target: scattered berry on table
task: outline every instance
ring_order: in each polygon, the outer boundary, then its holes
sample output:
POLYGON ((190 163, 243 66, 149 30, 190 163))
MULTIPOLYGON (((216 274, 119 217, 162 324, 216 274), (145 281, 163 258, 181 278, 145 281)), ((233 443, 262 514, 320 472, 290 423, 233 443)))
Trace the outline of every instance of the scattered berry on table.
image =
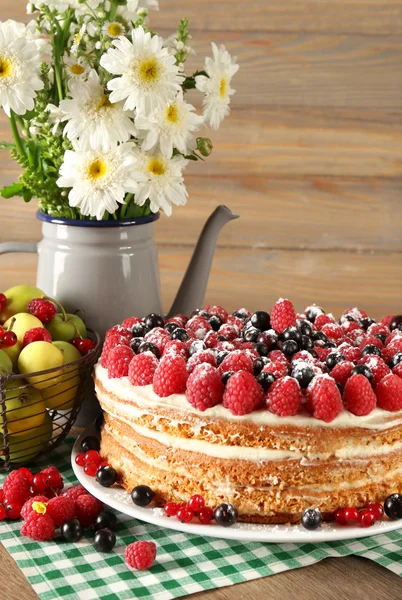
POLYGON ((64 490, 61 495, 63 496, 67 496, 71 498, 75 501, 79 496, 84 495, 88 495, 88 491, 80 484, 76 484, 64 490))
POLYGON ((322 520, 322 516, 320 511, 316 508, 309 508, 304 511, 301 518, 301 523, 304 528, 308 530, 314 530, 321 526, 322 520))
POLYGON ((24 522, 21 529, 21 535, 28 537, 37 541, 47 541, 53 539, 55 531, 55 524, 51 516, 46 513, 42 514, 32 511, 24 522))
POLYGON ((84 528, 78 519, 75 518, 65 522, 61 527, 60 531, 62 536, 65 541, 73 543, 78 542, 82 537, 84 532, 84 528))
POLYGON ((96 531, 94 538, 94 546, 98 551, 107 553, 111 552, 114 547, 116 543, 116 535, 111 529, 105 528, 104 529, 100 529, 96 531))
POLYGON ((3 505, 7 512, 7 518, 10 519, 15 520, 20 518, 21 514, 22 507, 21 504, 15 501, 11 502, 6 497, 3 502, 3 505))
POLYGON ((104 487, 110 487, 115 484, 118 478, 117 471, 113 467, 109 465, 105 465, 98 468, 96 475, 96 480, 104 487))
POLYGON ((152 566, 156 556, 156 546, 153 542, 145 541, 137 541, 127 546, 125 553, 125 562, 131 567, 137 570, 143 570, 148 569, 152 566))
POLYGON ((0 522, 7 518, 7 511, 5 507, 1 504, 0 505, 0 522))
POLYGON ((384 505, 384 509, 385 513, 390 519, 395 520, 402 519, 402 494, 394 493, 386 498, 384 505))
POLYGON ((25 520, 28 516, 34 509, 32 507, 33 503, 36 502, 47 504, 49 500, 46 496, 40 495, 42 496, 34 496, 30 498, 28 498, 22 507, 21 512, 21 517, 25 520))
POLYGON ((56 314, 57 309, 54 303, 47 299, 42 298, 38 298, 30 301, 27 307, 27 312, 33 315, 40 320, 43 324, 47 324, 53 319, 56 314))
POLYGON ((75 500, 76 514, 78 519, 84 527, 88 526, 93 524, 95 520, 98 515, 103 509, 103 504, 98 500, 94 497, 88 494, 86 495, 81 495, 75 500))
POLYGON ((132 490, 131 495, 133 503, 138 506, 145 507, 149 505, 152 501, 155 496, 155 492, 148 486, 144 485, 138 485, 132 490))
POLYGON ((6 477, 3 484, 3 490, 4 498, 7 499, 8 503, 15 503, 20 505, 21 508, 31 494, 30 490, 31 486, 31 482, 24 472, 17 470, 13 470, 6 477))
POLYGON ((228 503, 223 503, 215 508, 214 513, 214 517, 217 523, 218 524, 224 527, 229 527, 233 525, 237 522, 238 518, 238 512, 236 508, 232 504, 228 503))
POLYGON ((94 523, 94 527, 95 531, 106 528, 114 531, 117 527, 117 519, 116 515, 112 512, 108 511, 103 511, 98 514, 96 518, 94 523))
POLYGON ((46 513, 52 518, 56 525, 60 526, 64 523, 74 518, 76 514, 75 502, 67 496, 58 496, 50 499, 47 504, 46 509, 46 513))

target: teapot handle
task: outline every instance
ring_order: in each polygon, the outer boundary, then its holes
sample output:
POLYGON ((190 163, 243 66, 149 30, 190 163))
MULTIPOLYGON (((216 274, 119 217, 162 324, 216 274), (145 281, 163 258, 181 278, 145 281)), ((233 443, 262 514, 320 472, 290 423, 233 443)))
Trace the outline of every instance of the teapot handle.
POLYGON ((37 243, 21 242, 6 242, 0 244, 0 255, 8 253, 37 253, 37 243))

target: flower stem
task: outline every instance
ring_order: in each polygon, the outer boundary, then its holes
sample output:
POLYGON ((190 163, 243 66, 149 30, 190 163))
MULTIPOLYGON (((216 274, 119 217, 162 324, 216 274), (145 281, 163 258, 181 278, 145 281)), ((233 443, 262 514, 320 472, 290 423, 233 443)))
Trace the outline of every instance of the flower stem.
POLYGON ((18 151, 21 157, 25 158, 27 157, 25 149, 23 145, 22 140, 19 133, 15 115, 13 111, 11 111, 9 119, 13 137, 18 151))

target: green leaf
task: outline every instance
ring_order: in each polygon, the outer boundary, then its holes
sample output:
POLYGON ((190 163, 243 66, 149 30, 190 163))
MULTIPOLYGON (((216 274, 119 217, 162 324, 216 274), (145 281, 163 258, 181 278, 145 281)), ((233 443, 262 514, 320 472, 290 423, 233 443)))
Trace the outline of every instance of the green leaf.
POLYGON ((22 191, 22 196, 24 200, 24 202, 28 203, 33 198, 33 194, 27 189, 25 187, 22 191))
POLYGON ((6 149, 10 150, 15 148, 15 144, 14 143, 0 142, 0 149, 6 150, 4 149, 6 149))
POLYGON ((22 183, 15 183, 11 185, 3 187, 3 188, 0 192, 3 198, 7 199, 11 198, 15 196, 22 196, 23 194, 24 187, 22 183))

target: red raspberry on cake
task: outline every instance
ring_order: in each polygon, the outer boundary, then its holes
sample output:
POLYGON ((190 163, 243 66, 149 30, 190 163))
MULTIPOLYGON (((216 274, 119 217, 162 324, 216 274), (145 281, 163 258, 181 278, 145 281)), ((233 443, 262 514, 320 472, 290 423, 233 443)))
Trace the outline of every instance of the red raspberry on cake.
POLYGON ((319 360, 323 363, 325 363, 327 356, 335 349, 331 348, 325 348, 315 344, 314 349, 318 356, 319 360))
POLYGON ((145 335, 144 340, 153 344, 157 347, 161 355, 162 355, 166 346, 171 340, 168 333, 164 330, 160 328, 155 328, 145 335))
POLYGON ((170 395, 184 393, 188 376, 185 360, 181 357, 176 355, 166 355, 161 360, 155 372, 153 380, 153 388, 156 394, 162 397, 166 397, 170 395))
POLYGON ((251 357, 245 352, 241 350, 235 350, 231 352, 225 357, 220 366, 220 371, 223 375, 223 373, 231 371, 235 372, 240 371, 248 371, 249 373, 253 373, 253 361, 251 357))
POLYGON ((66 496, 74 500, 75 501, 79 496, 84 495, 89 495, 87 490, 80 484, 76 484, 64 490, 61 495, 66 496))
POLYGON ((44 298, 38 298, 30 301, 27 306, 27 312, 32 315, 39 319, 43 324, 47 324, 53 319, 56 314, 57 309, 55 304, 49 300, 44 298))
POLYGON ((333 315, 327 314, 321 314, 316 317, 314 324, 317 329, 320 329, 325 325, 329 323, 335 323, 335 319, 334 319, 333 315))
POLYGON ((344 342, 338 346, 338 351, 342 353, 345 357, 347 361, 353 362, 357 362, 361 357, 361 352, 359 348, 354 346, 352 346, 346 342, 344 342))
POLYGON ((145 570, 151 568, 156 556, 156 546, 153 542, 145 541, 137 541, 126 547, 125 554, 125 562, 131 567, 137 570, 145 570))
POLYGON ((122 326, 123 325, 116 325, 114 326, 108 330, 105 336, 105 340, 108 340, 114 336, 118 336, 124 338, 125 340, 128 345, 132 337, 131 328, 127 328, 122 326))
POLYGON ((384 335, 387 336, 390 334, 390 328, 381 323, 373 323, 368 327, 367 331, 367 335, 374 336, 378 334, 384 335))
POLYGON ((243 329, 244 325, 244 322, 238 317, 231 315, 229 315, 226 322, 227 325, 235 326, 239 332, 243 329))
POLYGON ((335 366, 331 371, 331 375, 339 385, 343 388, 346 384, 347 380, 350 378, 351 372, 354 367, 353 363, 349 361, 344 361, 335 365, 335 366))
POLYGON ((322 327, 321 331, 327 336, 329 340, 336 341, 341 340, 344 336, 344 331, 341 326, 335 323, 328 323, 322 327))
POLYGON ((367 318, 368 316, 366 312, 362 310, 357 307, 353 307, 353 308, 346 309, 342 314, 342 316, 348 316, 352 317, 355 321, 360 322, 363 318, 367 318))
POLYGON ((359 346, 364 339, 366 334, 365 331, 359 328, 349 332, 346 337, 346 341, 349 341, 352 345, 357 346, 359 346))
POLYGON ((32 508, 32 504, 35 502, 42 503, 46 505, 49 501, 49 499, 45 496, 38 496, 40 495, 29 498, 28 498, 22 507, 21 512, 21 517, 25 520, 27 519, 29 515, 34 509, 32 508))
POLYGON ((271 386, 268 393, 266 401, 266 405, 269 411, 281 417, 296 415, 301 409, 302 403, 302 395, 299 382, 291 377, 287 376, 274 382, 271 386))
POLYGON ((55 524, 52 518, 47 514, 41 514, 33 510, 24 522, 21 529, 21 535, 37 541, 47 541, 53 539, 55 531, 55 524))
POLYGON ((380 339, 374 336, 368 335, 367 335, 364 340, 360 343, 359 348, 362 352, 367 345, 373 345, 377 347, 378 349, 382 350, 384 346, 384 345, 380 339))
POLYGON ((130 383, 135 386, 144 386, 152 384, 154 374, 159 363, 157 357, 151 352, 148 351, 134 356, 129 365, 128 376, 130 383))
POLYGON ((224 336, 228 341, 232 341, 236 339, 239 334, 239 330, 236 326, 232 325, 230 325, 226 323, 222 325, 219 329, 218 334, 224 336))
POLYGON ((187 370, 190 375, 197 366, 202 364, 207 363, 216 368, 216 361, 215 354, 210 349, 205 351, 201 351, 196 353, 190 357, 187 363, 187 370))
POLYGON ((110 351, 114 348, 118 346, 125 346, 129 347, 129 343, 125 337, 118 334, 114 334, 109 337, 105 341, 103 345, 101 358, 100 361, 103 368, 108 368, 108 360, 110 351))
POLYGON ((57 526, 61 526, 65 522, 74 518, 76 514, 76 508, 74 500, 66 496, 56 496, 48 501, 46 508, 46 513, 52 518, 54 522, 57 526))
POLYGON ((373 374, 373 378, 371 384, 373 387, 375 389, 379 382, 387 375, 391 373, 391 371, 382 358, 376 355, 366 355, 359 360, 359 364, 365 365, 369 367, 373 374))
POLYGON ((80 495, 75 501, 76 516, 82 525, 85 527, 92 525, 98 515, 103 509, 103 504, 99 500, 92 496, 88 494, 84 495, 80 495))
POLYGON ((382 351, 384 361, 388 363, 391 358, 396 354, 399 352, 402 352, 402 337, 395 337, 382 351))
POLYGON ((279 350, 274 350, 270 352, 269 351, 268 357, 271 361, 276 362, 280 362, 287 367, 288 367, 289 363, 289 361, 285 355, 279 350))
POLYGON ((117 346, 111 350, 110 350, 107 361, 108 369, 108 378, 120 378, 128 376, 129 365, 132 359, 135 355, 133 350, 128 346, 117 346))
POLYGON ((218 342, 218 333, 214 331, 209 331, 203 340, 207 348, 214 348, 217 346, 218 342))
POLYGON ((188 378, 186 392, 186 397, 189 403, 197 409, 203 411, 216 405, 222 402, 224 387, 221 380, 221 376, 218 370, 213 366, 207 363, 203 363, 195 367, 193 371, 188 378))
POLYGON ((398 411, 402 409, 402 380, 396 375, 391 373, 382 379, 376 387, 377 405, 382 409, 393 412, 398 411))
POLYGON ((368 379, 363 374, 355 374, 347 382, 344 390, 343 399, 345 407, 348 411, 357 416, 369 415, 376 406, 377 402, 376 396, 368 379))
POLYGON ((218 305, 214 305, 210 306, 204 307, 204 311, 205 310, 211 315, 217 316, 221 319, 222 323, 226 323, 228 316, 228 312, 222 307, 218 305))
POLYGON ((291 326, 296 326, 296 314, 295 309, 292 303, 287 299, 282 299, 282 298, 277 301, 272 309, 270 317, 271 327, 279 333, 283 333, 285 330, 291 326))
POLYGON ((227 382, 223 397, 223 403, 224 407, 229 409, 234 415, 243 415, 248 414, 262 406, 264 401, 264 391, 252 374, 246 371, 238 371, 231 376, 227 382))
POLYGON ((189 320, 186 324, 186 331, 190 334, 195 338, 200 339, 204 339, 207 333, 212 330, 212 326, 208 322, 205 317, 199 316, 201 315, 197 315, 189 319, 189 320))
POLYGON ((402 363, 398 363, 392 370, 392 373, 395 375, 399 376, 402 380, 402 363))
POLYGON ((168 341, 164 348, 163 356, 176 356, 174 355, 180 356, 184 359, 187 359, 188 355, 188 349, 185 343, 179 340, 172 340, 168 341))
POLYGON ((389 316, 385 316, 381 319, 381 323, 384 325, 389 328, 390 324, 394 318, 394 315, 387 315, 389 316))
POLYGON ((329 423, 339 415, 343 407, 341 395, 334 379, 325 373, 324 375, 319 375, 312 380, 307 390, 307 397, 306 408, 314 417, 329 423))
POLYGON ((38 341, 52 342, 52 337, 50 333, 43 327, 37 327, 29 330, 24 334, 23 343, 23 347, 25 347, 31 343, 38 341))
POLYGON ((349 334, 353 331, 357 330, 361 331, 361 328, 357 322, 346 320, 341 323, 341 326, 345 334, 349 334))
POLYGON ((22 507, 31 494, 30 489, 31 483, 25 474, 17 469, 8 474, 3 483, 3 489, 4 497, 8 503, 18 504, 22 507))
POLYGON ((134 325, 143 321, 142 320, 140 317, 133 316, 133 317, 126 318, 122 323, 121 326, 126 329, 131 330, 134 325))
POLYGON ((288 365, 284 365, 284 363, 277 361, 271 361, 271 362, 264 366, 263 369, 264 372, 268 372, 273 374, 278 379, 287 375, 288 373, 288 365))

